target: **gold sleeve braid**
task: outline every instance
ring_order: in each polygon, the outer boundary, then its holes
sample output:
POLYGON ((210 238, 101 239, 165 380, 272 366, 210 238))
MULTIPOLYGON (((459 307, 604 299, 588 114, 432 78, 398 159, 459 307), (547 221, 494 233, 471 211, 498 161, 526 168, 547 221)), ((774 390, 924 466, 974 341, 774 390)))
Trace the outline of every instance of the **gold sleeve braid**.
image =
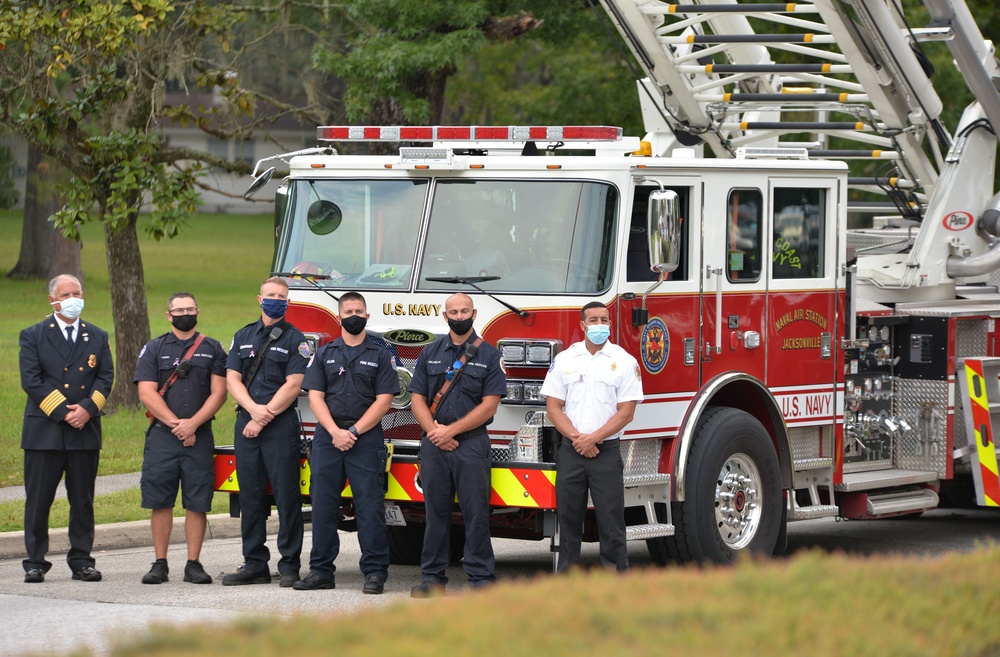
POLYGON ((94 402, 97 407, 98 411, 103 411, 103 409, 106 404, 107 400, 105 396, 101 392, 94 390, 91 395, 91 398, 94 402))
POLYGON ((58 407, 64 403, 67 399, 64 394, 57 390, 53 390, 40 404, 40 408, 48 417, 58 407))

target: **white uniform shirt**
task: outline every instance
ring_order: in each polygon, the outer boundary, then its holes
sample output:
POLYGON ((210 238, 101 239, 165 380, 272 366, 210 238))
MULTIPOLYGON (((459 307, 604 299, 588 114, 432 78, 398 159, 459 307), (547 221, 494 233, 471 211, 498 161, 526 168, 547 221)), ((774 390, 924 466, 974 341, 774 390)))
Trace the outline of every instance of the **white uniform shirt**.
MULTIPOLYGON (((593 356, 587 350, 585 341, 575 343, 557 355, 546 376, 541 391, 542 395, 565 401, 564 412, 577 430, 585 435, 600 428, 617 412, 619 403, 643 400, 640 371, 636 359, 623 349, 609 341, 593 356)), ((619 438, 623 432, 621 431, 604 439, 611 440, 619 438)))

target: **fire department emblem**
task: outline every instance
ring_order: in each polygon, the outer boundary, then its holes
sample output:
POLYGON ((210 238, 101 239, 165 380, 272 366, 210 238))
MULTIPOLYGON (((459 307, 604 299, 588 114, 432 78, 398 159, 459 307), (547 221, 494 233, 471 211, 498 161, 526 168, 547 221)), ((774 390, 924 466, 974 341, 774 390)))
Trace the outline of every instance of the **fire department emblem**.
POLYGON ((88 364, 91 369, 95 368, 97 363, 97 359, 95 354, 91 354, 88 359, 88 364))
POLYGON ((652 374, 657 374, 664 368, 669 352, 669 334, 663 321, 659 318, 654 317, 649 320, 642 333, 640 341, 641 356, 644 367, 652 374))

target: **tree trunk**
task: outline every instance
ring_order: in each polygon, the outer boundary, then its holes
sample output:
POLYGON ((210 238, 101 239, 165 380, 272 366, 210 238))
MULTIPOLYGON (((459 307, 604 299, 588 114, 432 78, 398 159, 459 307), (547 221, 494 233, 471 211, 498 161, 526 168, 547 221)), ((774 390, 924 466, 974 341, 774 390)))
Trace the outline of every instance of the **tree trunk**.
POLYGON ((7 277, 49 279, 60 274, 71 274, 83 281, 80 251, 82 247, 80 243, 68 241, 48 219, 61 207, 54 189, 54 178, 51 174, 51 168, 56 164, 33 148, 29 147, 27 169, 28 173, 26 187, 21 244, 18 261, 7 277))
POLYGON ((136 211, 127 223, 116 229, 104 225, 110 291, 114 318, 116 371, 114 388, 109 399, 109 409, 114 410, 121 407, 139 407, 137 388, 132 382, 135 364, 142 348, 150 339, 148 310, 145 292, 143 268, 136 227, 138 214, 136 211))

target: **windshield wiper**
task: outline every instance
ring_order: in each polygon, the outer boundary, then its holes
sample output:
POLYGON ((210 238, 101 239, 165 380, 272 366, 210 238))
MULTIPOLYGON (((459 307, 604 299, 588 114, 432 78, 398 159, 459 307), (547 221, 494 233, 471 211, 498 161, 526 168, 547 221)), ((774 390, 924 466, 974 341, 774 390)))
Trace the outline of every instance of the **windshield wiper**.
POLYGON ((500 280, 501 276, 474 276, 470 277, 428 277, 424 278, 425 281, 455 284, 463 284, 468 285, 486 295, 523 318, 529 315, 528 311, 523 311, 478 286, 477 283, 500 280))
POLYGON ((316 280, 332 280, 332 276, 320 274, 306 274, 291 272, 274 272, 270 276, 306 280, 315 287, 339 303, 339 297, 335 296, 325 288, 316 283, 316 280))

